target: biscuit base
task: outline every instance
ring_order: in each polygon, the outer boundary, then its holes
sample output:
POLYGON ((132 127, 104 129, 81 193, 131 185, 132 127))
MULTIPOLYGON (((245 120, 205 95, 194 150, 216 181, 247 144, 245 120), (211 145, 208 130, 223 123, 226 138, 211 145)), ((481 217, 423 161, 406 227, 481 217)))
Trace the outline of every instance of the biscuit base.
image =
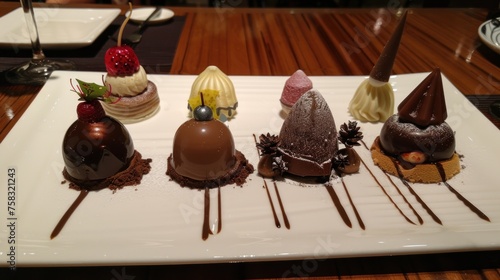
POLYGON ((402 166, 397 159, 384 153, 380 146, 379 136, 377 137, 373 143, 370 149, 373 161, 377 165, 385 172, 398 177, 401 177, 410 182, 419 183, 439 183, 448 180, 460 172, 460 160, 458 154, 455 152, 451 158, 447 160, 440 161, 436 163, 418 164, 409 169, 402 166), (441 175, 439 170, 437 164, 441 165, 444 171, 444 176, 441 175))
POLYGON ((124 124, 136 123, 147 119, 155 115, 159 111, 160 101, 156 85, 152 82, 148 81, 147 88, 140 94, 136 96, 122 96, 118 102, 109 104, 107 103, 102 103, 104 109, 107 115, 114 117, 124 124))

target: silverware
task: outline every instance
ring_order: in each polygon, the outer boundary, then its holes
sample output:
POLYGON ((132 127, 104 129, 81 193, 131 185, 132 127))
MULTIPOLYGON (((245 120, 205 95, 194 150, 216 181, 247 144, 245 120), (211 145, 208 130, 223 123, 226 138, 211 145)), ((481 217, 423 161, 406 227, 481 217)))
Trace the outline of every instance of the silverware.
POLYGON ((136 44, 140 42, 142 38, 142 35, 146 28, 150 20, 155 18, 159 16, 161 13, 161 7, 156 7, 156 9, 139 25, 136 31, 124 38, 124 42, 131 44, 136 44))

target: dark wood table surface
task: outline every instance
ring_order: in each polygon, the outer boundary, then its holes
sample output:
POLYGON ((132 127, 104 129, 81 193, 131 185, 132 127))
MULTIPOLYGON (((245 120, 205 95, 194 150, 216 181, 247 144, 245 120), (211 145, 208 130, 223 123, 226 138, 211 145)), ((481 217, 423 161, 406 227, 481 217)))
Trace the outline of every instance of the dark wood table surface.
MULTIPOLYGON (((216 65, 229 75, 289 75, 301 68, 309 75, 368 75, 398 21, 401 11, 396 9, 330 9, 204 8, 170 7, 178 16, 185 16, 185 22, 169 73, 197 75, 209 65, 216 65)), ((285 277, 309 277, 320 279, 500 279, 500 251, 442 253, 421 255, 366 257, 318 260, 152 266, 50 268, 19 268, 15 273, 3 267, 0 276, 1 280, 3 275, 20 279, 260 279, 273 279, 285 277)), ((409 12, 405 30, 393 70, 394 74, 428 72, 439 66, 444 75, 465 95, 475 104, 500 99, 500 56, 485 46, 479 39, 477 32, 479 25, 486 20, 489 11, 481 9, 425 9, 411 8, 409 12)), ((9 85, 2 81, 0 85, 0 143, 19 119, 42 87, 36 86, 9 85)), ((0 2, 0 16, 20 6, 15 2, 0 2)), ((78 5, 88 7, 110 7, 105 5, 78 5)), ((483 103, 483 109, 483 113, 487 114, 487 103, 483 103)), ((488 116, 498 127, 498 119, 488 116)), ((124 11, 127 6, 120 6, 124 11)))

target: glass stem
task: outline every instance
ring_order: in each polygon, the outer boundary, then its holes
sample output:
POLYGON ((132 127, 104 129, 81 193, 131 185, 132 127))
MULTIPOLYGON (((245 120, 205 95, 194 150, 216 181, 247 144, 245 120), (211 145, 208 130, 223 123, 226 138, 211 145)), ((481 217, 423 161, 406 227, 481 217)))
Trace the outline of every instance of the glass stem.
POLYGON ((20 0, 21 4, 25 17, 31 42, 33 55, 32 59, 34 63, 45 60, 45 56, 42 50, 41 46, 33 9, 32 0, 20 0))

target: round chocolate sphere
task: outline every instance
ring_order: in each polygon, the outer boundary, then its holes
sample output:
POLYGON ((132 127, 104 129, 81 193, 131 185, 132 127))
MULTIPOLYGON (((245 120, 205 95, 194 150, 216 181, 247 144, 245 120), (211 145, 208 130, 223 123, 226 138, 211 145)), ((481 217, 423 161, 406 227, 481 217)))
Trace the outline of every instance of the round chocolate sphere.
POLYGON ((127 168, 134 154, 134 146, 128 131, 121 123, 110 117, 104 117, 101 121, 93 123, 79 120, 75 121, 68 129, 63 140, 62 148, 66 171, 73 178, 79 180, 90 181, 106 179, 127 168))
POLYGON ((199 121, 191 119, 180 126, 176 132, 174 137, 172 159, 172 164, 176 172, 182 176, 197 180, 212 180, 217 179, 226 174, 235 164, 235 147, 232 135, 228 127, 221 122, 216 120, 204 121, 199 121))

